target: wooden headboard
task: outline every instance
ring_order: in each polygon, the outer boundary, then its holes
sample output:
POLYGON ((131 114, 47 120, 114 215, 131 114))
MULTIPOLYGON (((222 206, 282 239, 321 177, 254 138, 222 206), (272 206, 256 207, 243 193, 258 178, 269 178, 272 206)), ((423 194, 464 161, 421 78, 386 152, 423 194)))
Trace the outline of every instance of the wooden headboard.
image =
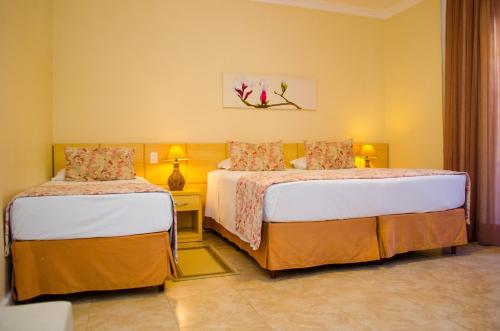
MULTIPOLYGON (((170 148, 174 144, 168 143, 152 143, 148 144, 136 143, 117 143, 109 144, 95 143, 91 144, 71 143, 53 144, 53 176, 65 166, 64 148, 73 146, 76 147, 98 147, 119 146, 133 148, 135 152, 134 164, 137 175, 145 178, 152 183, 160 185, 165 185, 168 177, 172 171, 172 163, 161 162, 161 160, 166 159, 170 148), (159 162, 155 164, 150 163, 150 152, 157 152, 159 162)), ((180 169, 186 179, 186 187, 201 190, 205 196, 207 181, 207 172, 217 169, 217 164, 228 157, 226 147, 226 143, 176 143, 184 148, 188 156, 189 160, 180 164, 180 169)), ((384 143, 369 143, 375 146, 377 154, 377 158, 370 161, 374 167, 384 168, 389 166, 388 157, 388 144, 384 143)), ((285 160, 288 167, 290 167, 290 161, 299 157, 304 156, 304 147, 303 143, 284 143, 285 160)), ((363 143, 354 143, 354 152, 357 155, 360 148, 363 143)))

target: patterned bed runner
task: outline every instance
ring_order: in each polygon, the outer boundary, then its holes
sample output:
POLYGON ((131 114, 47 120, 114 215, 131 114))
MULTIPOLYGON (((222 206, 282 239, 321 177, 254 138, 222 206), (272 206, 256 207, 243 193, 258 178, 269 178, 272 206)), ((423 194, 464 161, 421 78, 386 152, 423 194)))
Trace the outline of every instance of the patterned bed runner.
POLYGON ((268 171, 250 174, 242 177, 238 180, 236 195, 236 229, 241 239, 250 243, 251 247, 255 250, 259 248, 261 240, 261 233, 263 218, 264 195, 268 187, 274 184, 314 180, 332 180, 355 179, 379 179, 424 176, 445 175, 466 175, 466 184, 465 191, 466 195, 465 210, 467 224, 469 224, 470 186, 470 180, 467 173, 444 170, 420 169, 389 169, 385 168, 369 169, 359 169, 355 168, 331 171, 317 170, 310 170, 301 172, 275 171, 268 171))
POLYGON ((15 196, 7 206, 4 221, 4 230, 5 242, 4 253, 7 257, 10 253, 11 235, 10 230, 11 208, 15 200, 20 198, 29 197, 58 196, 81 195, 98 195, 121 194, 144 193, 152 193, 156 192, 168 194, 172 203, 173 219, 173 230, 170 231, 170 241, 174 257, 177 262, 177 222, 175 209, 175 205, 169 191, 143 180, 133 180, 129 181, 107 181, 85 182, 63 181, 54 181, 48 182, 36 187, 27 190, 15 196))

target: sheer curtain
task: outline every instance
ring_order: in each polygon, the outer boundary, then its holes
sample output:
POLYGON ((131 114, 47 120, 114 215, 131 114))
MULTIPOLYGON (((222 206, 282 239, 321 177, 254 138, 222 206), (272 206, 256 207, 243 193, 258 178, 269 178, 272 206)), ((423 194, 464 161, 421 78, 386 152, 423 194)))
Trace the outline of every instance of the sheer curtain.
POLYGON ((500 245, 500 36, 500 0, 448 0, 446 6, 445 97, 444 126, 444 156, 445 168, 453 170, 466 171, 470 174, 472 183, 471 222, 469 229, 469 238, 477 241, 481 244, 500 245))

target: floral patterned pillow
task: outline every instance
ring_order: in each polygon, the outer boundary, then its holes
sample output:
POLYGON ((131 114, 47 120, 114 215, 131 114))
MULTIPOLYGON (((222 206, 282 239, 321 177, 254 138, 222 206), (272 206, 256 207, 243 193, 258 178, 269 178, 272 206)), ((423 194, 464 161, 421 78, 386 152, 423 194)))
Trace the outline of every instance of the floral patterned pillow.
POLYGON ((115 180, 132 179, 136 176, 133 163, 134 155, 134 150, 129 148, 89 148, 67 147, 65 150, 66 163, 65 170, 65 180, 70 181, 102 181, 115 180))
POLYGON ((229 155, 231 160, 231 170, 258 171, 285 170, 284 154, 281 141, 269 143, 247 143, 230 141, 228 144, 229 155))
POLYGON ((304 141, 306 162, 307 169, 313 170, 332 169, 340 169, 353 168, 355 167, 354 160, 353 146, 352 139, 337 142, 317 141, 318 142, 304 141))

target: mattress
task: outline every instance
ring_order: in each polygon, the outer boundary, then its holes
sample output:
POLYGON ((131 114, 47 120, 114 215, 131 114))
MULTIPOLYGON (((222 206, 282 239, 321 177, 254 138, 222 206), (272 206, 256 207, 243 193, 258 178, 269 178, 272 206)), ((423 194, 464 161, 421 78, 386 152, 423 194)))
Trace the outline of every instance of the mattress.
MULTIPOLYGON (((11 214, 11 231, 13 240, 51 240, 123 236, 164 231, 171 229, 173 218, 171 198, 169 194, 159 192, 149 193, 116 194, 27 197, 17 198, 12 205, 11 214)), ((144 179, 134 179, 139 181, 144 179)))
MULTIPOLYGON (((431 176, 405 177, 401 178, 367 179, 321 180, 275 184, 269 187, 264 195, 264 211, 263 220, 267 222, 300 222, 358 218, 396 214, 432 212, 458 208, 464 205, 465 199, 465 187, 466 179, 465 175, 435 175, 431 176)), ((239 178, 252 172, 221 170, 209 171, 206 207, 206 216, 214 219, 228 230, 235 234, 236 196, 236 187, 239 178)), ((306 170, 290 169, 285 171, 308 171, 306 170)))

